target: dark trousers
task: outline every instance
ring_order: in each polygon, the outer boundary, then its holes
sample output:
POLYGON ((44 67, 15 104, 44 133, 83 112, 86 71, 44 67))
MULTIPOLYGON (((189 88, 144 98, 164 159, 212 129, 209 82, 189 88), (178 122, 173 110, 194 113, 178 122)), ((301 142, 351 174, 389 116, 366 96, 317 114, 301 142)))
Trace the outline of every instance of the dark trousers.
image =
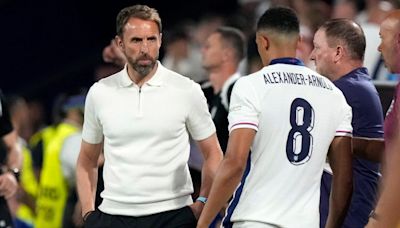
POLYGON ((192 211, 189 206, 187 206, 180 209, 158 213, 152 215, 137 217, 130 216, 112 215, 104 213, 97 209, 88 216, 85 223, 85 228, 123 228, 127 227, 132 228, 196 228, 197 221, 192 211))
POLYGON ((332 179, 332 175, 329 174, 324 171, 321 179, 320 198, 320 228, 324 228, 326 224, 327 220, 328 213, 329 209, 329 201, 331 186, 332 179))
POLYGON ((6 227, 9 228, 14 227, 13 224, 12 218, 10 212, 7 202, 4 197, 0 197, 0 225, 2 225, 2 227, 6 227))

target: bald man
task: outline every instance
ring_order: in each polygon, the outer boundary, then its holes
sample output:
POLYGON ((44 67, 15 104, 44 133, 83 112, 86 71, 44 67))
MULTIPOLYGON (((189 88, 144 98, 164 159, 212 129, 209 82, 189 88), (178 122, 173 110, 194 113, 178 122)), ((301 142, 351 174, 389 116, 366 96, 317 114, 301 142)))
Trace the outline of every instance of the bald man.
POLYGON ((341 227, 350 198, 352 189, 351 152, 351 109, 348 105, 342 92, 328 79, 306 67, 299 59, 295 58, 297 45, 300 41, 298 20, 294 11, 288 8, 277 7, 268 9, 258 21, 256 39, 259 54, 265 67, 259 71, 247 76, 239 78, 232 91, 228 120, 230 133, 225 157, 217 173, 207 202, 198 222, 198 228, 208 227, 212 220, 233 194, 223 222, 224 227, 278 227, 319 228, 319 201, 320 181, 327 154, 334 174, 330 207, 328 218, 327 227, 341 227))
MULTIPOLYGON (((394 98, 386 116, 384 124, 385 153, 385 157, 384 157, 386 164, 383 171, 383 180, 381 188, 381 194, 375 209, 375 211, 371 214, 367 228, 384 228, 399 227, 400 215, 400 152, 398 151, 400 148, 400 124, 399 120, 400 116, 400 100, 398 99, 400 95, 400 89, 398 83, 395 93, 394 98)), ((385 65, 390 73, 400 73, 400 10, 393 10, 382 23, 380 27, 380 32, 381 42, 378 49, 382 54, 385 65)))

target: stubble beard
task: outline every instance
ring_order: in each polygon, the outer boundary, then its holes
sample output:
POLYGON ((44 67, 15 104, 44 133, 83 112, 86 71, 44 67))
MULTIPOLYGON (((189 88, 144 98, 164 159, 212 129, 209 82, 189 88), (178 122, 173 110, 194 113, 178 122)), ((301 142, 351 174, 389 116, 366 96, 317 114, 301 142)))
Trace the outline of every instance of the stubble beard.
POLYGON ((135 60, 131 58, 128 58, 128 61, 132 68, 137 72, 139 77, 143 78, 145 77, 152 71, 156 64, 156 59, 158 58, 154 58, 154 59, 148 56, 142 56, 135 60), (140 59, 141 60, 150 60, 151 62, 150 64, 146 65, 139 64, 140 59))

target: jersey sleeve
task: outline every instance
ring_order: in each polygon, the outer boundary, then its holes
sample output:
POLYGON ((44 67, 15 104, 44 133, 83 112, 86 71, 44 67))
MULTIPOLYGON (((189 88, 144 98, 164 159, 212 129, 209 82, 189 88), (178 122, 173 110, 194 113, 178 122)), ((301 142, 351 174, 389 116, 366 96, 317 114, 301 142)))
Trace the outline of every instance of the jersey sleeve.
POLYGON ((209 112, 207 102, 203 92, 202 91, 200 85, 194 82, 193 83, 190 102, 191 106, 187 120, 186 124, 189 132, 191 136, 194 140, 202 140, 207 138, 215 133, 216 129, 209 112))
POLYGON ((259 102, 258 98, 254 92, 254 90, 247 80, 242 80, 246 78, 242 78, 237 81, 233 89, 231 96, 231 100, 229 108, 229 113, 228 117, 229 123, 229 132, 235 129, 242 128, 249 128, 258 131, 259 117, 260 110, 259 108, 259 102))
POLYGON ((97 144, 101 142, 103 138, 103 131, 102 126, 98 117, 98 107, 96 107, 96 91, 99 89, 96 83, 90 89, 87 95, 85 103, 84 120, 84 122, 82 132, 82 139, 87 142, 93 144, 97 144))
POLYGON ((341 113, 342 118, 340 121, 339 127, 337 128, 335 136, 345 136, 352 137, 352 131, 353 129, 351 124, 352 120, 352 111, 351 107, 347 104, 343 96, 343 99, 341 113))

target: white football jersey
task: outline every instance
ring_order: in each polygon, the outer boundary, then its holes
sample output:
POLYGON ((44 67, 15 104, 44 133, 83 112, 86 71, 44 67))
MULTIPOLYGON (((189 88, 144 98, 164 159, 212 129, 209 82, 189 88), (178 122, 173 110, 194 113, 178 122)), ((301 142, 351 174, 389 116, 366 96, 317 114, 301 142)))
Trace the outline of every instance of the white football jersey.
POLYGON ((227 210, 227 214, 224 220, 225 223, 245 221, 258 222, 280 227, 291 228, 319 228, 319 206, 321 177, 328 150, 331 142, 335 136, 351 136, 352 129, 351 125, 352 113, 351 108, 346 102, 344 95, 330 80, 302 65, 299 60, 289 58, 281 59, 253 74, 240 78, 233 89, 229 113, 229 131, 239 128, 250 128, 257 131, 251 150, 244 176, 233 197, 227 210))

